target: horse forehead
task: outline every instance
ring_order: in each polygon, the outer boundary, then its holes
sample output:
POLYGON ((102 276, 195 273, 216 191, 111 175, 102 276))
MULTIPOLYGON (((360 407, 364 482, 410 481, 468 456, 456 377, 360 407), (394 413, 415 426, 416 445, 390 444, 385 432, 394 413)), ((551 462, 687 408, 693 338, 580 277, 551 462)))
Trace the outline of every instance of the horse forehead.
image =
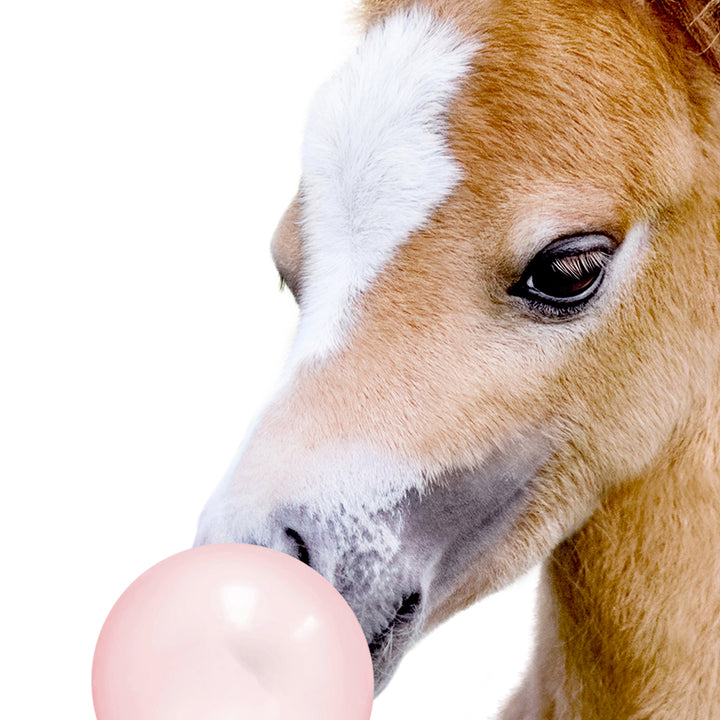
POLYGON ((478 42, 464 35, 450 22, 418 9, 410 9, 389 17, 370 29, 352 59, 319 91, 311 107, 303 145, 303 170, 300 194, 300 225, 303 238, 303 295, 301 319, 292 357, 296 360, 324 357, 343 347, 355 320, 353 313, 354 300, 371 285, 402 244, 427 223, 435 210, 447 199, 461 179, 461 167, 448 148, 446 120, 451 103, 479 47, 478 42))

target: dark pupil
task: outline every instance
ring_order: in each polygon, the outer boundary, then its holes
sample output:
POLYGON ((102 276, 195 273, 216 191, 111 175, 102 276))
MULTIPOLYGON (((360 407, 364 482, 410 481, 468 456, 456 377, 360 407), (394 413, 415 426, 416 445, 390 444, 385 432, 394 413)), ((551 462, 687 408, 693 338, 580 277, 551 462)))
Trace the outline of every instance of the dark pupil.
POLYGON ((532 281, 536 290, 551 297, 569 298, 580 294, 593 284, 602 269, 602 265, 589 266, 577 257, 570 259, 547 261, 539 264, 532 272, 532 281), (570 260, 571 264, 568 268, 566 260, 570 260))

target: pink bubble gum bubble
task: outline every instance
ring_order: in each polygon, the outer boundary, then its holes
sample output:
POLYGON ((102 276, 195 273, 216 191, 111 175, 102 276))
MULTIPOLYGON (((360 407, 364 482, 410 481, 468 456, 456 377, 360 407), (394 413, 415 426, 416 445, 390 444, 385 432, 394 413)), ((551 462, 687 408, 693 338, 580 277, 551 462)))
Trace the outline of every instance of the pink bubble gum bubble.
POLYGON ((372 665, 367 643, 355 615, 337 591, 319 574, 299 561, 277 551, 249 545, 223 544, 198 547, 170 557, 145 572, 124 592, 111 611, 101 631, 94 656, 92 682, 94 709, 98 720, 340 720, 368 720, 372 709, 373 687, 372 665))

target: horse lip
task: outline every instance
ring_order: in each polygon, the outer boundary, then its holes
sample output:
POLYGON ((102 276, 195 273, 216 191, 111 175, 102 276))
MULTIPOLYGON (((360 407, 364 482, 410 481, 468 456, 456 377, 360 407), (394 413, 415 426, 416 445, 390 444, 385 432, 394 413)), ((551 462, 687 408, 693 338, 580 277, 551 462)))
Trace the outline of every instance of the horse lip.
POLYGON ((375 634, 368 644, 372 660, 375 667, 375 678, 376 694, 384 688, 406 648, 404 642, 397 643, 398 635, 401 640, 410 640, 413 634, 411 628, 416 625, 421 614, 422 598, 421 592, 417 590, 403 596, 398 608, 394 615, 389 622, 382 630, 375 634))

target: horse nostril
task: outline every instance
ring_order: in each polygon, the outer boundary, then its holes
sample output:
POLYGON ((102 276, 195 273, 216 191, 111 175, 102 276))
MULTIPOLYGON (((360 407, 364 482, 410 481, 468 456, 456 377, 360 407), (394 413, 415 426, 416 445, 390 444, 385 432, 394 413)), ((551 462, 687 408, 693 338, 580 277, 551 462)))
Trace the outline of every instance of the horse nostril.
POLYGON ((294 530, 290 528, 286 528, 285 531, 286 536, 292 540, 295 545, 295 556, 302 562, 309 566, 310 566, 310 560, 308 548, 301 536, 294 530))

